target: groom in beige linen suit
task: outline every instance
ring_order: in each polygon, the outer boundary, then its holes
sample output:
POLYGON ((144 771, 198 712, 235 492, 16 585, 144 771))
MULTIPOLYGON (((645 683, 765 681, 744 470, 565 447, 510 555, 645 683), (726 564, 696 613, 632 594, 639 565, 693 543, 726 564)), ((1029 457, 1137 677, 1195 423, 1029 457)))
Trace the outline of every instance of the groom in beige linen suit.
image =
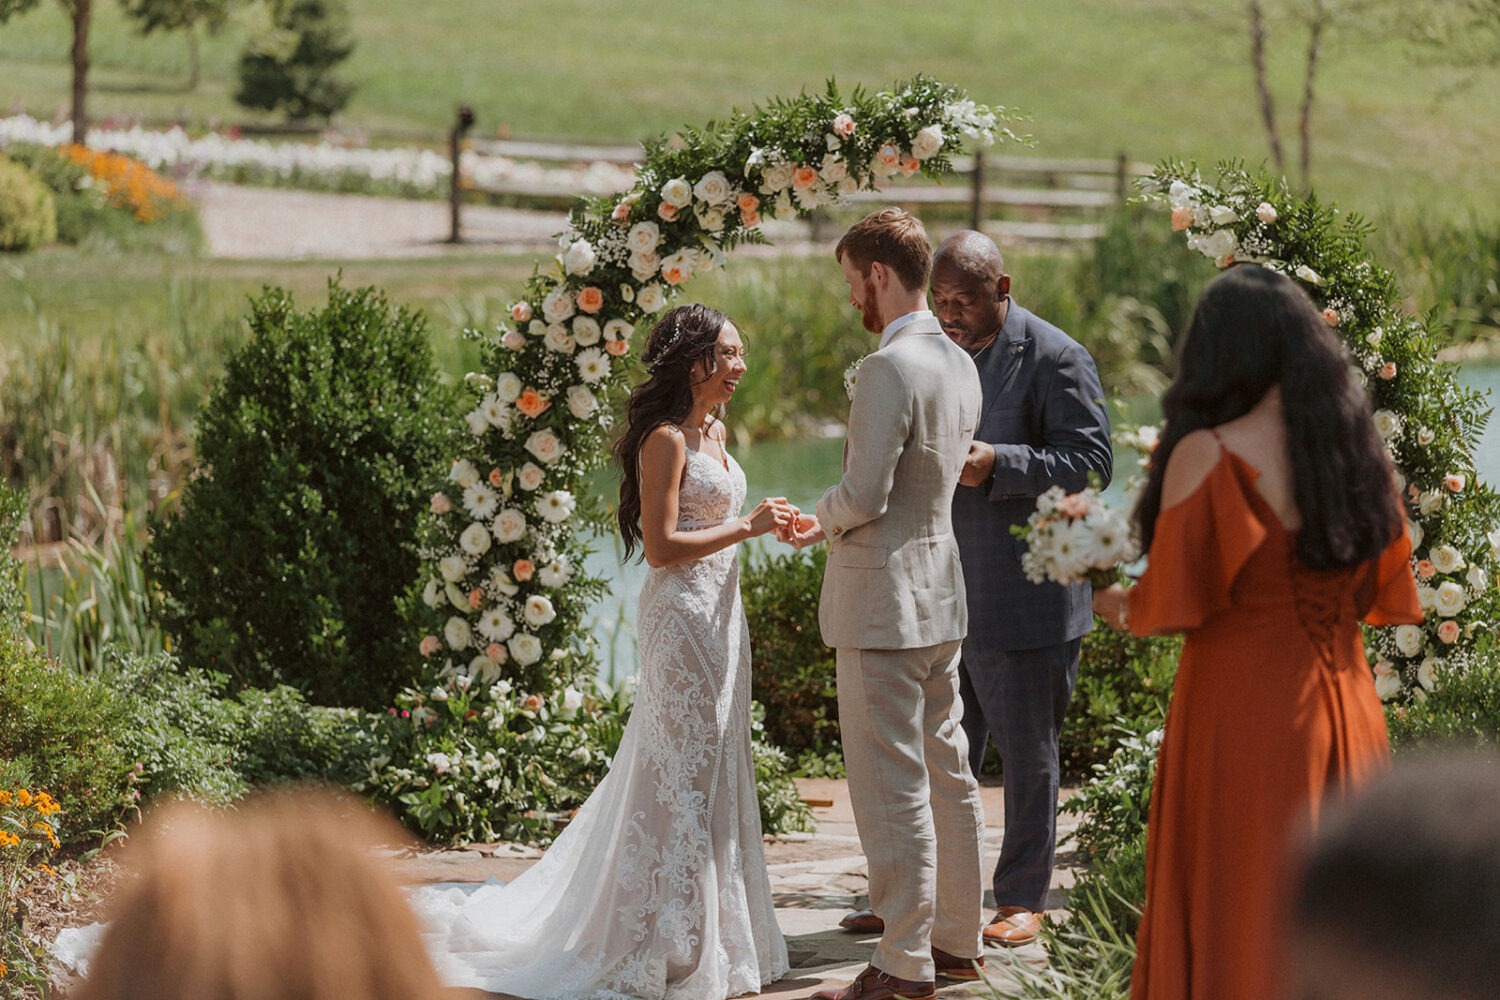
POLYGON ((975 365, 944 333, 925 302, 932 250, 920 220, 894 207, 873 213, 849 229, 835 251, 867 330, 881 335, 880 348, 859 366, 845 447, 843 478, 817 503, 816 518, 800 517, 791 541, 800 545, 827 539, 830 545, 820 607, 821 635, 836 651, 839 711, 851 801, 868 866, 870 903, 887 928, 866 970, 848 987, 815 994, 826 1000, 918 999, 933 996, 935 976, 974 980, 981 957, 983 820, 976 782, 969 770, 956 665, 968 618, 961 564, 951 525, 952 498, 978 421, 982 395, 975 365))

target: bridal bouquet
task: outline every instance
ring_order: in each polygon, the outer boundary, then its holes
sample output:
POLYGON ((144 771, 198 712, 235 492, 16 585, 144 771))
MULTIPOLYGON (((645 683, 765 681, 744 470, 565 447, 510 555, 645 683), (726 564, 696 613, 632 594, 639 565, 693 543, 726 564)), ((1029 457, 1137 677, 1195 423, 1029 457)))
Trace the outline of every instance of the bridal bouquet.
POLYGON ((1025 525, 1012 527, 1014 534, 1027 540, 1028 548, 1021 558, 1023 573, 1034 583, 1053 582, 1066 585, 1086 580, 1096 587, 1105 587, 1120 581, 1122 566, 1139 559, 1140 551, 1127 515, 1104 504, 1096 488, 1090 487, 1078 493, 1066 494, 1061 487, 1055 486, 1038 496, 1037 506, 1025 525))

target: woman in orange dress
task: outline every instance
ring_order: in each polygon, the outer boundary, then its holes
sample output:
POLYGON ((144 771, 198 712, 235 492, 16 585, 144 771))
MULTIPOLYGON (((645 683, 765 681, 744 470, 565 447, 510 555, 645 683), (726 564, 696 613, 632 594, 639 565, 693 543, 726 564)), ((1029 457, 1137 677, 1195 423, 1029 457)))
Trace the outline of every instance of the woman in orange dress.
POLYGON ((1410 543, 1388 453, 1373 426, 1368 399, 1343 358, 1339 343, 1306 293, 1278 272, 1246 264, 1217 277, 1205 290, 1189 326, 1175 382, 1162 399, 1166 423, 1135 516, 1149 558, 1147 571, 1133 587, 1095 591, 1095 609, 1110 625, 1142 635, 1183 632, 1185 641, 1158 762, 1147 833, 1146 901, 1132 981, 1132 1000, 1232 1000, 1276 996, 1288 842, 1297 823, 1316 818, 1322 800, 1353 788, 1389 763, 1387 734, 1359 626, 1422 622, 1410 560, 1410 543))

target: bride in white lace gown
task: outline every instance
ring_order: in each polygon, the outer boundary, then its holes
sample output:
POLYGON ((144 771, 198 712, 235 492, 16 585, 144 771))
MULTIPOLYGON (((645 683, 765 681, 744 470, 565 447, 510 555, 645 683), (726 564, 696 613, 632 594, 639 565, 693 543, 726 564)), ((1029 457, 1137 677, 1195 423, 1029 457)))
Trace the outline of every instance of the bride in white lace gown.
POLYGON ((486 885, 473 892, 422 890, 413 895, 439 969, 449 983, 531 998, 634 997, 716 1000, 757 991, 788 972, 787 948, 775 920, 750 754, 749 638, 738 588, 737 542, 787 524, 796 513, 784 499, 764 499, 749 516, 740 516, 746 490, 744 475, 725 448, 724 425, 716 418, 746 369, 739 331, 718 311, 697 305, 674 308, 652 329, 643 358, 650 376, 630 397, 625 430, 614 451, 623 468, 619 522, 629 554, 639 542, 650 567, 638 604, 640 667, 635 704, 618 751, 607 775, 537 865, 506 886, 486 885))

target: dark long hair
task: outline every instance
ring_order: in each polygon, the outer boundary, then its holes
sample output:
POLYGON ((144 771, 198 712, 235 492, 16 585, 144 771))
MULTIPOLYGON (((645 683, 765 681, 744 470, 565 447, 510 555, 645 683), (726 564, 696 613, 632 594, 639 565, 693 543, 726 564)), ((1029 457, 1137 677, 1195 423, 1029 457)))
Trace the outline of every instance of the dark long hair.
POLYGON ((1394 487, 1389 456, 1373 424, 1368 396, 1354 379, 1339 342, 1308 295, 1289 278, 1260 266, 1240 265, 1211 281, 1197 304, 1180 354, 1177 377, 1162 398, 1166 428, 1151 458, 1148 480, 1134 514, 1143 544, 1149 547, 1160 510, 1165 469, 1175 445, 1190 432, 1219 425, 1246 414, 1272 387, 1280 386, 1296 503, 1303 524, 1296 537, 1296 555, 1305 566, 1322 571, 1350 567, 1376 556, 1400 532, 1404 516, 1394 487))
POLYGON ((682 425, 689 417, 693 404, 692 391, 697 363, 712 357, 727 316, 715 309, 698 303, 670 309, 650 330, 642 359, 649 377, 634 388, 626 404, 625 426, 612 451, 622 473, 617 519, 628 559, 641 541, 639 459, 641 448, 649 434, 663 424, 682 425))

